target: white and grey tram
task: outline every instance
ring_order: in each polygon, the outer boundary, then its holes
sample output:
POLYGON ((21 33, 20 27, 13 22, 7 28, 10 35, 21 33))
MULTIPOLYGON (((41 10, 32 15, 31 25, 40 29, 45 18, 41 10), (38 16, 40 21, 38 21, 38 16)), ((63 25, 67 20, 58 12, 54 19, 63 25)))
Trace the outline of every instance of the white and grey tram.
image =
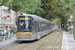
POLYGON ((17 40, 22 41, 29 41, 39 39, 44 36, 48 34, 52 31, 52 23, 49 21, 45 19, 35 15, 31 15, 27 14, 26 15, 22 15, 18 16, 17 23, 17 40))

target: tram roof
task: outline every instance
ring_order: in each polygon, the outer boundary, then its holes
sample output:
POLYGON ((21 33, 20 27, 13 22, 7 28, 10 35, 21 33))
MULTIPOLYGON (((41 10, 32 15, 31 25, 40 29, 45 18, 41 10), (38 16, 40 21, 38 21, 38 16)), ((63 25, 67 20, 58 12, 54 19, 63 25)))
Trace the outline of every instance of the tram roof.
POLYGON ((25 14, 23 15, 19 15, 22 16, 30 16, 34 18, 42 20, 47 22, 52 23, 52 22, 39 16, 30 14, 25 14))

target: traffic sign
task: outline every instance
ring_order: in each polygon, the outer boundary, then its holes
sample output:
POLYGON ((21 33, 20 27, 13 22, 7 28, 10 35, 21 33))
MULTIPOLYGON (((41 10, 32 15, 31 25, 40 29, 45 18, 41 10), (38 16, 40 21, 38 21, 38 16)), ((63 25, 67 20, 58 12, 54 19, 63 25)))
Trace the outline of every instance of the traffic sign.
POLYGON ((73 14, 70 14, 70 18, 73 18, 73 14))
POLYGON ((7 18, 8 22, 10 19, 10 15, 8 15, 7 18))
POLYGON ((6 19, 9 21, 10 19, 10 17, 6 19))
POLYGON ((71 21, 71 19, 68 20, 71 21))
POLYGON ((9 17, 10 17, 10 15, 6 16, 9 17))

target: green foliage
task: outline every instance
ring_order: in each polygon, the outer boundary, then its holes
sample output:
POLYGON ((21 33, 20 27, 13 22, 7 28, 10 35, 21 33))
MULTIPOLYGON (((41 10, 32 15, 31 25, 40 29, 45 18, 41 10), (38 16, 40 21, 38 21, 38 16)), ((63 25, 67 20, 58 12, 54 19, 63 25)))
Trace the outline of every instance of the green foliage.
POLYGON ((20 0, 10 0, 8 6, 10 11, 10 9, 11 9, 15 11, 20 11, 22 7, 20 3, 18 1, 20 0))
POLYGON ((52 21, 53 25, 60 25, 61 23, 60 18, 57 18, 52 21))
MULTIPOLYGON (((52 20, 59 17, 62 16, 61 10, 60 9, 57 5, 58 0, 42 0, 42 4, 43 4, 42 8, 44 9, 44 13, 43 13, 45 17, 46 15, 46 19, 51 20, 52 20), (61 12, 61 15, 60 14, 61 12)), ((42 14, 42 16, 43 16, 43 15, 42 14)))
POLYGON ((10 32, 12 33, 15 28, 16 31, 16 28, 14 27, 10 27, 10 32))
POLYGON ((0 0, 0 6, 3 6, 1 5, 7 6, 9 0, 0 0))
POLYGON ((46 14, 43 16, 47 16, 49 20, 54 20, 52 19, 60 18, 61 20, 60 21, 64 19, 62 18, 66 18, 64 17, 69 18, 71 13, 72 13, 72 4, 71 0, 42 0, 42 4, 43 4, 42 8, 44 9, 45 13, 42 14, 46 14))
POLYGON ((10 27, 11 30, 17 29, 14 27, 10 27))
POLYGON ((61 6, 61 11, 62 9, 64 13, 62 14, 66 17, 70 17, 70 15, 72 12, 72 1, 70 0, 61 0, 61 2, 60 0, 58 4, 61 6))
POLYGON ((41 2, 38 0, 21 0, 24 2, 21 2, 22 8, 22 10, 21 11, 26 13, 29 14, 33 14, 40 15, 42 13, 43 9, 41 7, 41 2), (40 14, 40 12, 41 12, 41 13, 40 14))
POLYGON ((29 14, 35 14, 40 16, 42 14, 43 10, 41 7, 41 1, 37 0, 10 0, 8 4, 9 10, 11 9, 17 12, 20 11, 18 12, 23 12, 29 14), (41 12, 41 13, 40 14, 40 12, 41 12))

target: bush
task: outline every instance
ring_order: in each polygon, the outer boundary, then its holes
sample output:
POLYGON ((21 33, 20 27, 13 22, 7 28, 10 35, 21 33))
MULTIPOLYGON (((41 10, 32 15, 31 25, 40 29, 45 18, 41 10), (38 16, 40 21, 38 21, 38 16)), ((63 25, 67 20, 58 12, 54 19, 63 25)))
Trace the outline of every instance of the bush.
POLYGON ((10 27, 10 29, 15 30, 13 29, 17 29, 14 27, 10 27))
POLYGON ((10 27, 10 33, 12 33, 14 29, 17 29, 14 27, 10 27))

